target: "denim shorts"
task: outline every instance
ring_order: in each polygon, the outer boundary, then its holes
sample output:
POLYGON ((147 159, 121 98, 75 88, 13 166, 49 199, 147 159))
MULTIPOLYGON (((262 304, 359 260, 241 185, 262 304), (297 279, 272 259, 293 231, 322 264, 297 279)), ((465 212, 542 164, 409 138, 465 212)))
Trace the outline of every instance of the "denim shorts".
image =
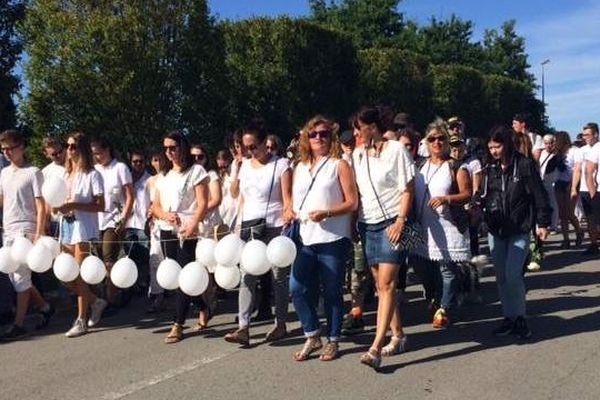
POLYGON ((365 260, 365 264, 371 267, 380 263, 385 263, 401 265, 405 257, 405 251, 401 248, 394 248, 390 242, 386 232, 386 228, 394 223, 396 219, 392 218, 382 222, 373 224, 363 223, 358 223, 358 228, 361 238, 365 260))
POLYGON ((73 235, 75 222, 76 221, 72 220, 70 221, 64 218, 63 218, 60 224, 60 243, 63 244, 70 244, 73 235))

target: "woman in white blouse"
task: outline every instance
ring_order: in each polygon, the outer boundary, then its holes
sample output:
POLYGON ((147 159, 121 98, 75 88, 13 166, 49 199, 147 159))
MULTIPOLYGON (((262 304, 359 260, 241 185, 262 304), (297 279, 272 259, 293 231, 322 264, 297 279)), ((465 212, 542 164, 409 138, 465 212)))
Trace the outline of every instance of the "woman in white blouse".
POLYGON ((375 338, 368 352, 361 357, 361 362, 374 368, 379 368, 382 356, 389 356, 404 352, 406 341, 396 300, 397 283, 399 270, 405 256, 405 252, 400 243, 413 198, 413 179, 415 175, 414 162, 404 146, 396 141, 386 141, 382 134, 387 130, 382 113, 378 108, 364 107, 357 115, 355 127, 364 146, 356 148, 353 154, 353 160, 360 197, 361 204, 359 208, 359 229, 365 255, 366 264, 370 266, 376 285, 378 295, 377 326, 375 338), (387 332, 391 326, 392 336, 388 345, 384 346, 387 332))
POLYGON ((352 170, 348 162, 341 159, 341 150, 338 137, 339 126, 322 116, 316 116, 308 122, 301 132, 299 142, 300 161, 295 168, 293 182, 293 207, 296 217, 300 223, 300 236, 302 244, 292 268, 290 279, 290 288, 295 308, 307 339, 302 349, 293 355, 296 361, 306 361, 311 353, 323 347, 320 360, 329 361, 337 358, 343 314, 343 291, 346 263, 350 248, 351 226, 351 214, 358 207, 358 198, 352 170), (319 320, 314 299, 319 297, 319 287, 322 287, 327 321, 327 329, 324 333, 328 340, 326 346, 322 346, 319 320))

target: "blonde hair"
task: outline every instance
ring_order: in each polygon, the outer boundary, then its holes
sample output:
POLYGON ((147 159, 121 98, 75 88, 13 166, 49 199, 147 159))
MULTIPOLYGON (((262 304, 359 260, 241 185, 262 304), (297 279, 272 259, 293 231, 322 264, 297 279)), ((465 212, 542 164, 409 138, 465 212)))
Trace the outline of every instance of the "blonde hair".
POLYGON ((445 156, 448 156, 450 152, 449 139, 449 135, 447 125, 441 118, 438 118, 432 122, 428 125, 426 129, 424 138, 426 142, 428 151, 431 144, 428 140, 431 135, 432 137, 434 132, 442 135, 445 139, 443 143, 443 152, 445 156))
POLYGON ((313 131, 315 127, 322 124, 327 126, 331 129, 330 146, 328 156, 331 158, 337 159, 341 158, 342 151, 339 140, 339 125, 333 121, 321 115, 317 115, 307 122, 300 132, 299 143, 298 147, 299 151, 299 157, 302 162, 310 162, 313 158, 308 135, 313 131))

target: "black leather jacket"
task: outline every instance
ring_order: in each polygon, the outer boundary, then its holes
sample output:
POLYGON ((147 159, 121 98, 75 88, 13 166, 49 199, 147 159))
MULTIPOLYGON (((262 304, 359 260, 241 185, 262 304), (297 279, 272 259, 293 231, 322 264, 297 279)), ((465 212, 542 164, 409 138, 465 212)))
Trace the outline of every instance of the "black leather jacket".
POLYGON ((551 223, 552 210, 550 206, 548 194, 543 185, 536 162, 517 153, 514 157, 512 163, 503 171, 500 162, 486 165, 484 172, 483 189, 481 196, 481 204, 483 208, 485 220, 491 233, 496 236, 506 238, 512 235, 531 232, 536 223, 540 227, 548 227, 551 223))

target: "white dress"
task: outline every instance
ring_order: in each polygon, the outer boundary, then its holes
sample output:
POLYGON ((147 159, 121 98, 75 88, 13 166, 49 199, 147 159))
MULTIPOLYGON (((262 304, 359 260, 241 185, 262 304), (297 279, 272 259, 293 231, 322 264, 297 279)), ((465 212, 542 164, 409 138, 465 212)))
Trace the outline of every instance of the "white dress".
POLYGON ((450 194, 452 182, 452 174, 449 163, 445 162, 439 165, 432 164, 427 160, 415 178, 415 203, 420 220, 424 230, 425 244, 418 247, 414 252, 423 257, 435 261, 445 260, 458 262, 470 260, 470 245, 468 229, 463 235, 451 221, 449 206, 445 205, 441 206, 434 210, 427 205, 431 198, 450 194))

